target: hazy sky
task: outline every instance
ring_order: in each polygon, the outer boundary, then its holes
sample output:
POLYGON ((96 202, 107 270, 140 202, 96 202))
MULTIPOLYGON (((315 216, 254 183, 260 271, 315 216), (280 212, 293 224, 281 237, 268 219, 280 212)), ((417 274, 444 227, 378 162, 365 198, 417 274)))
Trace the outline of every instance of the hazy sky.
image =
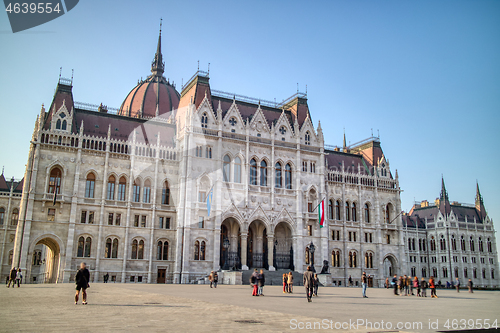
POLYGON ((500 49, 500 1, 210 1, 102 1, 84 0, 71 11, 50 23, 12 35, 5 11, 0 14, 0 166, 5 166, 5 177, 23 177, 33 126, 41 104, 50 105, 61 66, 65 77, 70 77, 74 68, 73 94, 76 101, 118 107, 140 78, 149 75, 158 35, 159 19, 163 18, 163 52, 167 76, 179 86, 194 74, 199 59, 201 70, 210 63, 211 88, 264 99, 281 101, 307 85, 310 111, 315 125, 321 120, 327 144, 341 144, 344 126, 348 141, 354 143, 380 131, 382 146, 393 170, 398 169, 402 190, 402 208, 409 211, 414 200, 434 200, 439 194, 443 173, 451 201, 474 203, 476 179, 480 186, 489 215, 495 220, 496 229, 500 230, 500 179, 499 173, 500 49))

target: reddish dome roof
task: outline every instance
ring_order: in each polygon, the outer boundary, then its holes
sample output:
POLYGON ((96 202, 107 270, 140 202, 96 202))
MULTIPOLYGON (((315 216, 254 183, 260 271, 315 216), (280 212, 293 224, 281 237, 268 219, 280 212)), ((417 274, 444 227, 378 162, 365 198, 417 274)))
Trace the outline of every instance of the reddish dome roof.
POLYGON ((152 74, 145 80, 139 82, 137 86, 130 91, 121 106, 118 115, 140 118, 146 117, 154 117, 169 112, 178 108, 180 98, 180 94, 176 90, 174 86, 167 80, 163 76, 165 64, 162 59, 161 46, 161 27, 158 41, 157 50, 151 66, 151 70, 152 74))
POLYGON ((137 86, 131 90, 120 107, 119 115, 141 118, 146 117, 154 117, 169 112, 178 108, 180 98, 180 94, 176 91, 175 87, 168 82, 163 76, 150 75, 146 80, 139 82, 137 86))

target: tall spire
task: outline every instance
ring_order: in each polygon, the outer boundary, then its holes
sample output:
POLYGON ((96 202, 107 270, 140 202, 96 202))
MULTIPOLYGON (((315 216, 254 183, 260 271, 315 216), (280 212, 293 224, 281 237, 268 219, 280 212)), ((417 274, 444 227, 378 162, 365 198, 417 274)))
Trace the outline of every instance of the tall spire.
POLYGON ((439 209, 443 216, 446 218, 451 211, 451 206, 449 201, 448 194, 446 190, 443 175, 442 177, 442 186, 439 201, 439 209))
POLYGON ((444 201, 448 201, 449 200, 448 198, 448 194, 445 187, 444 179, 442 176, 442 186, 440 196, 440 200, 444 201))
POLYGON ((346 152, 347 150, 346 139, 345 128, 344 128, 343 143, 343 152, 346 152))
POLYGON ((476 190, 475 207, 476 209, 479 213, 481 220, 484 220, 487 214, 484 205, 483 198, 480 192, 478 183, 476 181, 476 190))
POLYGON ((151 70, 152 74, 156 76, 162 76, 164 72, 164 68, 165 66, 162 58, 161 47, 161 42, 162 22, 162 18, 160 22, 160 27, 158 41, 157 48, 154 59, 152 63, 151 70))

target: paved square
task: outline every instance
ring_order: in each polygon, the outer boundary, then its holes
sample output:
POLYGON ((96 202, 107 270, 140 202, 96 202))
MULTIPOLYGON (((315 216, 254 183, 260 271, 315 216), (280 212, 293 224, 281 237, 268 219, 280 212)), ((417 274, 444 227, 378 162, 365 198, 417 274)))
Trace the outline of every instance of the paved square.
POLYGON ((435 332, 429 328, 429 321, 439 323, 439 330, 447 330, 443 326, 447 319, 453 320, 486 319, 491 323, 500 318, 500 293, 496 291, 477 291, 473 294, 462 292, 458 294, 452 290, 438 290, 439 299, 393 296, 391 290, 381 289, 368 289, 368 299, 362 299, 360 288, 320 288, 318 297, 308 304, 302 287, 296 287, 294 294, 283 294, 280 286, 266 286, 264 297, 252 297, 250 286, 231 286, 221 285, 216 289, 211 289, 206 285, 96 284, 89 289, 89 306, 73 305, 74 288, 73 284, 43 285, 24 285, 20 288, 0 288, 0 331, 5 332, 19 331, 24 332, 105 332, 122 331, 175 332, 179 331, 196 332, 218 332, 222 331, 271 332, 300 331, 299 326, 317 323, 323 323, 326 330, 326 320, 333 322, 331 331, 373 332, 390 331, 415 332, 435 332), (388 321, 394 325, 398 323, 422 323, 421 327, 407 329, 387 328, 388 321), (372 322, 372 327, 345 325, 342 329, 339 324, 364 320, 372 322), (375 327, 383 321, 384 329, 375 327))

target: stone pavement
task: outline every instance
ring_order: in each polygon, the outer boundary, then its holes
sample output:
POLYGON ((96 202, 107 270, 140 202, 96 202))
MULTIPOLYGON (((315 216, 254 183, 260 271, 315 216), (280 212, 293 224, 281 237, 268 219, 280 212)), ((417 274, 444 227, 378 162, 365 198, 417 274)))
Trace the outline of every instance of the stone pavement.
POLYGON ((251 297, 251 287, 221 285, 216 289, 211 289, 206 285, 186 285, 110 284, 95 283, 91 285, 87 306, 73 304, 74 284, 42 285, 25 285, 16 289, 0 287, 0 332, 113 332, 117 331, 178 332, 219 332, 223 331, 266 332, 300 331, 301 325, 321 328, 336 332, 380 332, 384 331, 417 332, 435 332, 437 329, 429 329, 429 321, 438 323, 438 330, 445 330, 444 325, 447 319, 470 319, 493 322, 500 319, 500 293, 496 291, 477 291, 473 294, 462 292, 458 294, 452 290, 438 290, 439 299, 393 296, 391 290, 373 288, 368 290, 368 299, 362 299, 360 288, 320 288, 320 296, 311 303, 307 303, 303 287, 296 287, 294 294, 283 294, 281 288, 276 286, 265 287, 265 297, 251 297), (408 325, 421 322, 422 326, 396 328, 398 322, 408 325), (367 328, 361 320, 370 321, 373 326, 367 328), (350 319, 352 324, 359 321, 359 326, 349 325, 350 319), (393 325, 389 330, 388 321, 393 325))

